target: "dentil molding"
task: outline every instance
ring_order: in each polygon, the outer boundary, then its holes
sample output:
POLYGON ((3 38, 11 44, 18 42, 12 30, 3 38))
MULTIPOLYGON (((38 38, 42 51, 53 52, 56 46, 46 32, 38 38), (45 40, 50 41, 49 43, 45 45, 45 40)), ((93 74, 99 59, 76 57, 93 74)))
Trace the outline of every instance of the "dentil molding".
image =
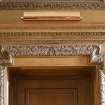
POLYGON ((26 32, 0 32, 0 43, 1 45, 8 44, 14 44, 14 45, 18 44, 16 45, 21 44, 27 44, 31 45, 38 44, 78 44, 76 45, 80 44, 93 45, 98 45, 103 43, 104 41, 105 43, 105 32, 93 32, 95 31, 89 32, 30 32, 24 31, 26 32))

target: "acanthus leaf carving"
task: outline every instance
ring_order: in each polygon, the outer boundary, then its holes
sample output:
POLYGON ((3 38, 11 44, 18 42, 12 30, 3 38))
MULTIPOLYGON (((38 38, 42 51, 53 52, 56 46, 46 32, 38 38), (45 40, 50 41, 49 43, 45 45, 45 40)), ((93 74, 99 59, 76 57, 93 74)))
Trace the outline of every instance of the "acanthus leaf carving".
POLYGON ((50 44, 44 45, 46 44, 42 45, 39 45, 39 44, 37 45, 4 45, 4 48, 13 56, 38 56, 36 57, 41 56, 39 57, 44 56, 50 56, 54 57, 54 56, 58 57, 56 56, 62 56, 60 57, 64 56, 83 55, 90 55, 94 50, 94 49, 98 50, 98 46, 84 45, 80 46, 74 45, 63 45, 59 44, 61 45, 55 44, 50 44))

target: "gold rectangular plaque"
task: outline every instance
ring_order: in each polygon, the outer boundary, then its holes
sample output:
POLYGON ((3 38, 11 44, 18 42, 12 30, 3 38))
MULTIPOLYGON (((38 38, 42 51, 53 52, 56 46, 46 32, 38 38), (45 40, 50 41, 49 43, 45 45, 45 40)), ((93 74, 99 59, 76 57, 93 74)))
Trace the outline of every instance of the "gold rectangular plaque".
POLYGON ((53 11, 49 11, 47 12, 24 12, 23 17, 20 17, 24 20, 75 20, 73 21, 77 20, 81 20, 80 13, 81 12, 68 12, 64 11, 66 12, 58 11, 60 12, 53 11))

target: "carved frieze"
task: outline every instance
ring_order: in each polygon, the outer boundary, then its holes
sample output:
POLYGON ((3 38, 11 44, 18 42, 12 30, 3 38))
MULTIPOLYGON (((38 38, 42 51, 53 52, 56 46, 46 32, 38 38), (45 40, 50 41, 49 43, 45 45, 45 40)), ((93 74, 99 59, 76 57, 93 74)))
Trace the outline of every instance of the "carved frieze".
POLYGON ((11 10, 17 9, 21 9, 19 10, 24 9, 105 9, 105 5, 104 0, 85 0, 87 1, 79 0, 80 1, 76 0, 52 0, 54 1, 50 0, 45 0, 47 1, 43 0, 45 1, 39 0, 33 0, 35 1, 31 0, 20 0, 22 1, 18 0, 16 1, 10 0, 12 1, 6 0, 4 0, 0 2, 0 9, 13 9, 11 10))
POLYGON ((63 45, 65 44, 60 45, 56 44, 37 44, 39 45, 35 44, 37 45, 4 45, 3 48, 6 49, 7 53, 8 51, 10 55, 15 57, 20 56, 29 56, 33 57, 31 56, 36 57, 62 57, 77 56, 82 56, 80 55, 84 56, 82 55, 86 56, 90 56, 90 62, 92 63, 99 64, 103 65, 100 67, 102 67, 101 69, 105 70, 105 54, 100 54, 100 46, 96 45, 98 46, 88 45, 67 45, 69 44, 65 45, 67 44, 63 45))
POLYGON ((87 46, 85 45, 81 46, 73 45, 75 46, 71 45, 63 45, 51 44, 47 45, 49 44, 44 45, 46 44, 42 45, 5 45, 4 47, 6 50, 7 51, 13 56, 34 56, 38 57, 39 55, 39 57, 43 56, 47 56, 51 57, 50 56, 54 57, 61 56, 61 57, 64 56, 83 55, 89 55, 93 53, 95 49, 96 50, 99 51, 99 50, 98 46, 91 46, 87 45, 87 46))

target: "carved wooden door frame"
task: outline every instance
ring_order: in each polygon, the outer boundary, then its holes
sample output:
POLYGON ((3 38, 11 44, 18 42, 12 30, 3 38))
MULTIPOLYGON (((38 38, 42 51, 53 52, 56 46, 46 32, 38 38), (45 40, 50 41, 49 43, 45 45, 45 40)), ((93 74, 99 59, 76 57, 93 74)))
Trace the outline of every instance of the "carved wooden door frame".
POLYGON ((31 57, 31 58, 35 57, 39 58, 43 57, 47 58, 51 57, 52 58, 62 58, 74 56, 90 56, 90 63, 95 64, 95 65, 100 64, 99 73, 98 75, 100 83, 98 93, 99 91, 98 98, 100 103, 96 102, 98 103, 95 105, 104 105, 105 103, 105 97, 103 93, 105 92, 105 86, 104 88, 105 78, 104 74, 105 72, 105 54, 101 52, 102 48, 101 49, 102 46, 105 47, 104 45, 105 39, 105 30, 104 32, 105 26, 103 25, 97 25, 95 24, 94 26, 90 24, 90 25, 83 24, 81 25, 73 24, 67 27, 64 27, 68 29, 68 30, 64 32, 62 31, 64 28, 63 26, 57 27, 56 26, 52 27, 51 27, 44 25, 44 27, 40 26, 30 27, 30 28, 25 26, 23 28, 12 26, 14 27, 8 27, 1 25, 0 30, 0 77, 0 105, 8 105, 8 95, 6 91, 7 91, 8 86, 7 79, 8 79, 7 75, 7 71, 8 65, 13 65, 14 63, 14 59, 19 56, 20 57, 31 57), (42 32, 44 31, 40 29, 43 29, 47 31, 42 32), (39 29, 41 30, 36 30, 39 29), (50 31, 49 29, 50 27, 50 31), (78 29, 78 33, 77 31, 78 29))
POLYGON ((35 45, 27 46, 29 45, 16 46, 13 45, 9 46, 1 46, 0 49, 0 105, 8 105, 8 99, 6 89, 8 88, 7 83, 7 69, 8 65, 12 64, 14 63, 14 59, 17 55, 20 56, 29 56, 35 55, 37 57, 62 57, 69 56, 67 57, 76 56, 85 56, 89 55, 90 57, 90 63, 99 64, 100 64, 99 73, 99 77, 100 84, 98 97, 100 101, 101 102, 96 104, 99 105, 104 105, 105 103, 105 99, 104 95, 105 89, 104 85, 105 83, 105 74, 104 76, 105 70, 105 54, 100 54, 100 47, 98 46, 87 45, 83 46, 84 45, 79 46, 71 45, 72 46, 64 45, 35 45), (42 52, 39 52, 40 51, 42 52))

